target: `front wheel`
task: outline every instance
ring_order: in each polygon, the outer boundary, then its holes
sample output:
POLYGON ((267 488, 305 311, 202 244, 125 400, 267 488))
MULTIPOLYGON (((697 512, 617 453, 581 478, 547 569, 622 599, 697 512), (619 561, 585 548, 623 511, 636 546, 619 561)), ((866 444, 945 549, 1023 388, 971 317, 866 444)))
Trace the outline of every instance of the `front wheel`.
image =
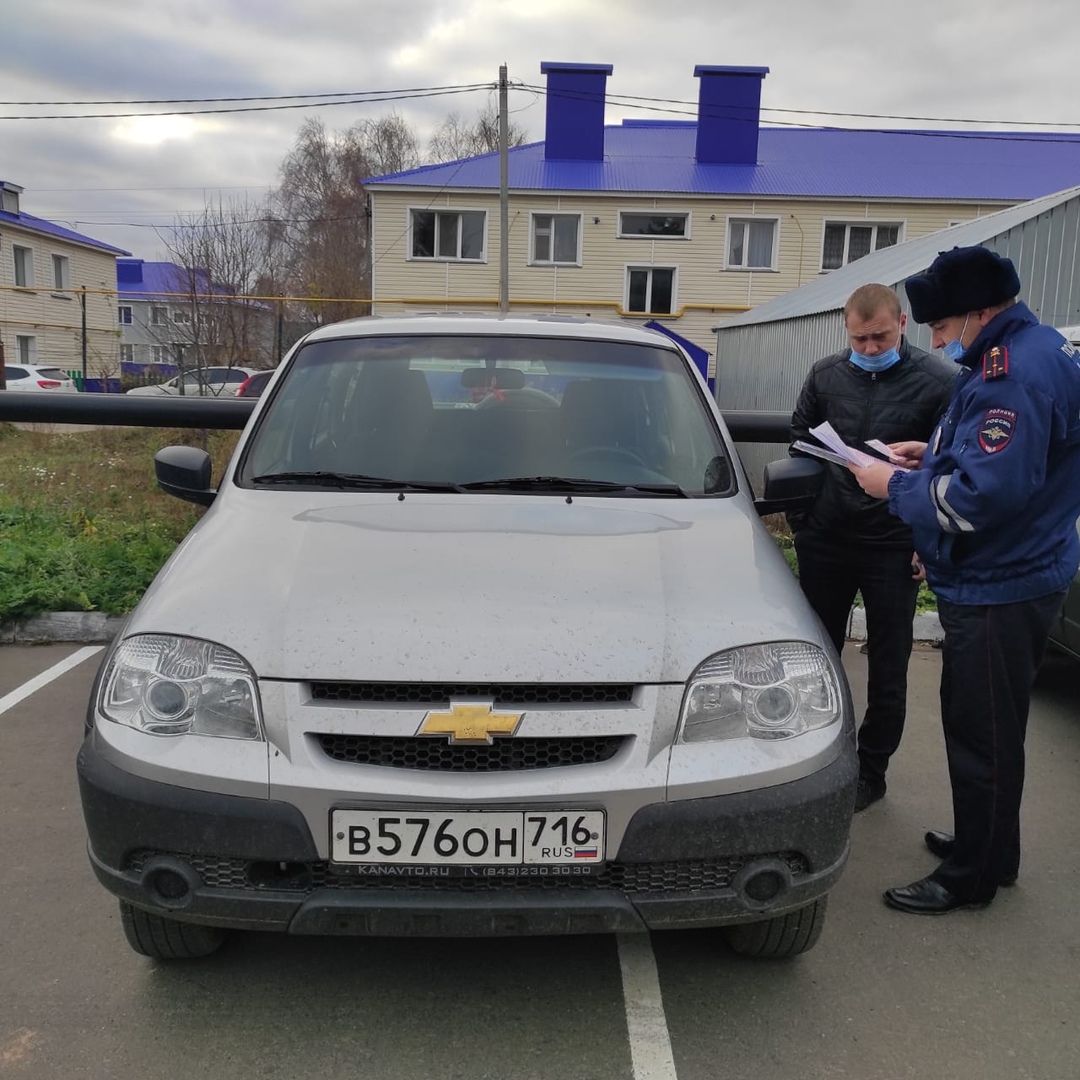
POLYGON ((822 896, 809 905, 788 913, 761 921, 735 925, 725 928, 724 933, 729 947, 738 954, 757 958, 774 959, 785 959, 804 953, 814 946, 819 938, 824 924, 828 897, 822 896))
POLYGON ((219 928, 188 923, 152 914, 121 900, 119 904, 123 929, 129 944, 135 952, 156 960, 192 959, 204 957, 216 952, 225 939, 225 931, 219 928))

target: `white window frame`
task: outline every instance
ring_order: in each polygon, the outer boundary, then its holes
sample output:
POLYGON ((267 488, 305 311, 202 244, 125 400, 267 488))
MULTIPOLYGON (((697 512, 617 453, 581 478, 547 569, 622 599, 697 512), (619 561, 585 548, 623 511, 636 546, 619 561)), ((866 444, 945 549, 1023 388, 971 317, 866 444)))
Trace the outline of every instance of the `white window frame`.
POLYGON ((679 242, 691 239, 691 211, 676 211, 666 212, 652 208, 624 209, 618 211, 617 224, 617 238, 624 239, 643 240, 669 242, 675 241, 679 242), (674 217, 681 216, 686 220, 683 235, 673 236, 658 234, 626 233, 623 228, 623 218, 625 214, 632 214, 661 217, 674 217))
POLYGON ((121 325, 132 325, 133 321, 133 309, 131 305, 118 305, 118 323, 121 325), (126 311, 127 317, 123 317, 126 311))
POLYGON ((679 268, 673 265, 633 263, 625 265, 624 278, 623 313, 630 316, 641 317, 673 316, 677 313, 679 305, 678 300, 679 268), (641 311, 631 310, 629 300, 631 271, 647 271, 649 275, 646 291, 646 309, 651 308, 652 284, 652 273, 656 270, 672 270, 671 302, 670 310, 666 312, 657 312, 649 310, 641 311))
POLYGON ((26 245, 12 243, 13 270, 15 286, 21 288, 33 288, 35 284, 34 250, 26 245), (25 279, 20 282, 20 253, 22 253, 22 275, 25 279))
POLYGON ((169 325, 169 311, 167 306, 161 305, 151 305, 149 311, 149 326, 164 326, 169 325))
POLYGON ((120 343, 120 359, 121 363, 134 363, 134 345, 129 343, 120 343))
POLYGON ((37 366, 37 339, 35 335, 16 334, 15 339, 15 345, 16 363, 22 366, 37 366))
POLYGON ((904 242, 906 222, 901 219, 854 219, 846 218, 834 219, 824 218, 822 227, 820 257, 820 269, 822 273, 829 273, 836 269, 840 269, 850 264, 848 257, 850 245, 850 232, 851 228, 868 227, 872 228, 871 247, 869 255, 878 250, 885 250, 876 248, 878 231, 880 227, 891 228, 895 227, 898 231, 896 244, 888 246, 897 246, 904 242), (841 226, 845 226, 843 260, 839 267, 825 268, 824 263, 824 249, 826 233, 829 226, 841 226))
POLYGON ((568 212, 555 210, 547 211, 530 211, 529 244, 529 265, 546 267, 571 266, 583 266, 582 252, 583 248, 584 215, 579 212, 568 212), (578 223, 577 230, 577 240, 575 260, 571 262, 554 260, 555 242, 553 225, 550 250, 552 254, 552 259, 542 260, 537 258, 535 249, 536 231, 536 218, 540 216, 554 218, 576 218, 578 223))
POLYGON ((769 273, 778 271, 778 256, 780 244, 781 220, 777 215, 733 214, 727 216, 725 222, 724 251, 724 269, 728 271, 769 273), (752 222, 767 222, 773 225, 773 237, 771 266, 749 266, 732 264, 730 260, 732 225, 752 222))
POLYGON ((168 362, 167 349, 165 345, 153 344, 149 346, 150 363, 161 364, 168 362))
POLYGON ((71 288, 71 261, 69 256, 53 252, 51 259, 53 274, 53 287, 58 290, 65 290, 71 288))
MULTIPOLYGON (((442 207, 422 206, 409 206, 407 210, 407 245, 406 260, 427 263, 439 262, 446 263, 485 264, 488 260, 488 210, 483 208, 446 206, 442 207), (456 214, 460 215, 465 213, 483 214, 481 257, 475 258, 467 258, 438 255, 439 245, 439 214, 456 214), (414 215, 417 213, 431 213, 436 215, 434 254, 430 256, 417 256, 413 252, 414 215)), ((460 253, 462 230, 459 222, 458 233, 458 250, 460 253)))
POLYGON ((170 315, 174 324, 181 325, 188 325, 192 322, 190 310, 178 307, 171 310, 170 315))

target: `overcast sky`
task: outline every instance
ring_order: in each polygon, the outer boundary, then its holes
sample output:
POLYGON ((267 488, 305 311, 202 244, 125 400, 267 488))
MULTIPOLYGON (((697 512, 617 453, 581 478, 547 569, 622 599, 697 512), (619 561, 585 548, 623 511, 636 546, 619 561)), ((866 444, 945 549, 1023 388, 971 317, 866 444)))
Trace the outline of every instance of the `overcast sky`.
MULTIPOLYGON (((229 97, 364 91, 493 82, 505 61, 512 80, 541 84, 540 63, 546 60, 613 63, 608 93, 696 101, 695 64, 769 65, 763 89, 763 107, 986 120, 973 126, 1017 129, 1032 121, 1052 121, 1080 131, 1080 4, 1073 0, 1032 0, 1020 5, 984 0, 746 0, 684 0, 677 4, 624 0, 193 0, 179 5, 130 0, 40 0, 6 4, 0 27, 0 102, 229 97)), ((207 194, 262 196, 276 184, 278 168, 305 116, 319 116, 331 130, 398 109, 424 141, 450 110, 471 119, 493 96, 485 90, 376 106, 345 105, 235 114, 125 119, 0 119, 0 177, 23 186, 22 208, 149 258, 166 257, 153 228, 105 225, 114 222, 169 225, 177 213, 199 211, 207 194)), ((514 120, 533 139, 543 139, 544 100, 522 90, 510 94, 514 120)), ((138 112, 202 106, 102 106, 67 108, 2 104, 0 117, 59 112, 138 112)), ((889 122, 769 112, 765 119, 884 127, 889 122)), ((607 122, 664 114, 608 107, 607 122)), ((897 122, 888 126, 951 127, 897 122)))

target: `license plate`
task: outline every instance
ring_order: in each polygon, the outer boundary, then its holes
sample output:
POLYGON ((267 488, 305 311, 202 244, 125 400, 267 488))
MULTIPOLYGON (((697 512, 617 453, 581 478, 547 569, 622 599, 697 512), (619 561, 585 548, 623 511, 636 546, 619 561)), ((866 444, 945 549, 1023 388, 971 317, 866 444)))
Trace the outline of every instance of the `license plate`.
POLYGON ((601 810, 424 812, 339 809, 331 812, 331 860, 338 863, 482 866, 515 865, 588 865, 604 861, 605 817, 601 810))

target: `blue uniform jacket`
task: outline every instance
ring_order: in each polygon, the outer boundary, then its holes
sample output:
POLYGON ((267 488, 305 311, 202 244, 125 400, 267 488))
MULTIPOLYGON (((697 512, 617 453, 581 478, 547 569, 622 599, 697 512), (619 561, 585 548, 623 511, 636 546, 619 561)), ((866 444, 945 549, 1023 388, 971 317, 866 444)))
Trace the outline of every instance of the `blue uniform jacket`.
POLYGON ((990 321, 959 361, 962 367, 947 411, 932 436, 920 469, 895 473, 889 483, 889 509, 912 527, 916 550, 925 563, 929 586, 948 602, 970 605, 989 605, 1033 599, 1066 588, 1080 564, 1077 518, 1080 514, 1080 354, 1053 328, 1042 326, 1026 305, 1017 303, 990 321))

